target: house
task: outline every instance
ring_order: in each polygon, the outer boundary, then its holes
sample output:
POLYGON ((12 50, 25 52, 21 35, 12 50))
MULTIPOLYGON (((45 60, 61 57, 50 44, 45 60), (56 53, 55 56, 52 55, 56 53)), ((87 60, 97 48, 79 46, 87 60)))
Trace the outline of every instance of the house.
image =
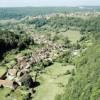
POLYGON ((16 59, 19 65, 20 63, 20 62, 25 58, 20 55, 17 55, 16 59))
POLYGON ((0 80, 0 86, 7 87, 12 89, 16 89, 18 86, 17 82, 13 81, 5 80, 0 80))
POLYGON ((29 73, 29 69, 23 68, 25 69, 23 69, 19 71, 18 70, 17 77, 19 78, 23 76, 24 74, 29 73))
POLYGON ((17 69, 9 69, 6 76, 8 80, 13 80, 17 75, 17 71, 18 73, 17 69))
POLYGON ((8 75, 15 76, 16 76, 17 72, 17 69, 9 69, 8 71, 8 75))

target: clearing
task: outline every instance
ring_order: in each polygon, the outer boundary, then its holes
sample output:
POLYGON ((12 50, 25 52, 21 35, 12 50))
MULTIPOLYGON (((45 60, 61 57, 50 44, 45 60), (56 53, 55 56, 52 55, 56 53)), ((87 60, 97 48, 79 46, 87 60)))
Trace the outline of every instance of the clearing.
POLYGON ((68 37, 71 42, 74 43, 76 43, 79 39, 80 41, 81 36, 80 31, 74 30, 67 30, 69 31, 58 33, 60 34, 68 37))

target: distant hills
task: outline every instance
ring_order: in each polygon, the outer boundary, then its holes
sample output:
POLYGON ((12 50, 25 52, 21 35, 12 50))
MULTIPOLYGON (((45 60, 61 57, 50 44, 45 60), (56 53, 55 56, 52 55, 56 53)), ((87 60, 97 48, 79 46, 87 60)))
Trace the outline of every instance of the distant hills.
POLYGON ((33 16, 42 15, 54 13, 68 13, 77 12, 88 11, 92 11, 90 12, 95 11, 100 11, 100 7, 98 6, 81 6, 77 7, 16 7, 12 8, 14 7, 8 8, 0 8, 0 19, 9 19, 13 18, 18 19, 22 18, 26 16, 33 16))

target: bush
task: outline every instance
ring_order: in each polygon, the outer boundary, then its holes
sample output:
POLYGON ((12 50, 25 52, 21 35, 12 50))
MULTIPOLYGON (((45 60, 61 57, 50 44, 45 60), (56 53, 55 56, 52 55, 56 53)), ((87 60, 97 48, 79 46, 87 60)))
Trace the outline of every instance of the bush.
POLYGON ((71 73, 71 71, 69 70, 67 70, 65 74, 66 75, 72 74, 71 73))
POLYGON ((61 63, 69 63, 69 60, 71 63, 70 59, 71 61, 70 56, 70 51, 66 51, 64 52, 58 57, 56 61, 57 61, 61 63))
POLYGON ((73 77, 75 74, 75 69, 72 69, 71 73, 73 77))
POLYGON ((53 64, 52 60, 43 60, 43 66, 45 67, 49 66, 53 64))

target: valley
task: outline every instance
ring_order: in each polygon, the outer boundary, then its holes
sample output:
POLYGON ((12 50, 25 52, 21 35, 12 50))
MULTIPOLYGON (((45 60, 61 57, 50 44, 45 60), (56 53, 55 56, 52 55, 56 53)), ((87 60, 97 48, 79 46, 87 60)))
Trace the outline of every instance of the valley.
POLYGON ((99 69, 100 61, 100 12, 94 7, 95 11, 88 8, 82 9, 78 7, 73 8, 59 8, 55 8, 50 9, 42 8, 31 8, 0 8, 0 12, 5 11, 5 15, 0 15, 0 98, 3 100, 99 100, 100 96, 100 90, 99 86, 100 80, 99 75, 100 77, 100 67, 99 69), (11 11, 10 15, 6 13, 11 11))

